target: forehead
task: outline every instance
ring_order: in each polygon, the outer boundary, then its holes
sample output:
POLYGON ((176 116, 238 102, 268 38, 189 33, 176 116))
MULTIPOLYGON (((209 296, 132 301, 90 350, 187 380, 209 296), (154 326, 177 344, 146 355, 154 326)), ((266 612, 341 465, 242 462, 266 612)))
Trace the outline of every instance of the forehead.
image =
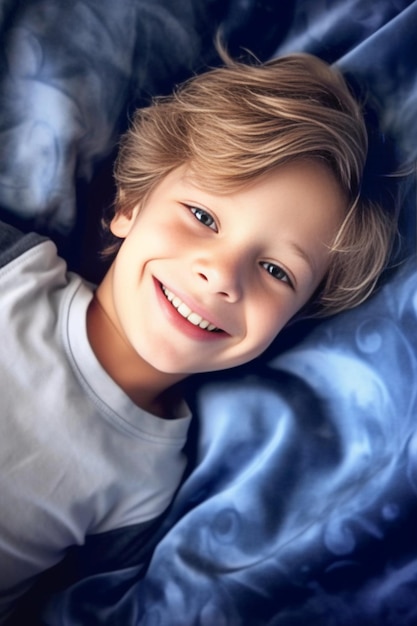
POLYGON ((269 193, 275 195, 278 204, 279 196, 291 193, 294 198, 298 197, 307 208, 310 203, 308 199, 312 200, 321 196, 323 203, 323 210, 328 203, 335 204, 345 213, 348 205, 348 198, 337 178, 326 161, 317 159, 295 159, 277 166, 267 172, 241 180, 237 177, 227 177, 226 173, 221 177, 217 177, 209 172, 201 172, 191 164, 185 164, 175 169, 166 177, 169 184, 178 184, 203 193, 221 198, 227 198, 232 196, 247 197, 269 193))
POLYGON ((269 182, 277 178, 282 178, 290 172, 294 175, 294 182, 299 184, 307 171, 317 173, 320 179, 328 185, 333 193, 337 193, 347 205, 347 195, 331 167, 324 158, 317 157, 315 158, 295 158, 278 164, 266 171, 245 173, 243 169, 237 172, 235 166, 228 172, 227 163, 223 169, 217 168, 213 170, 201 167, 192 161, 182 164, 170 172, 161 180, 159 184, 167 179, 172 183, 181 183, 209 193, 213 193, 220 196, 226 196, 232 193, 249 191, 253 188, 269 182))

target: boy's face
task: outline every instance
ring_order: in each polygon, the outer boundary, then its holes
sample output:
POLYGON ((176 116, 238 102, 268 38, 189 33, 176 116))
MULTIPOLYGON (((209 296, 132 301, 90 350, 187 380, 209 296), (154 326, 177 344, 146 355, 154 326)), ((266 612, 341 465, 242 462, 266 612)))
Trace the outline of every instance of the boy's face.
POLYGON ((143 207, 128 216, 120 214, 112 221, 112 232, 124 240, 119 252, 97 293, 103 307, 124 338, 144 363, 164 373, 185 375, 234 367, 255 358, 265 350, 284 326, 310 298, 324 276, 329 264, 329 248, 346 211, 345 199, 330 170, 317 162, 299 161, 281 167, 272 173, 235 192, 225 195, 203 189, 183 166, 167 176, 152 193, 143 207))

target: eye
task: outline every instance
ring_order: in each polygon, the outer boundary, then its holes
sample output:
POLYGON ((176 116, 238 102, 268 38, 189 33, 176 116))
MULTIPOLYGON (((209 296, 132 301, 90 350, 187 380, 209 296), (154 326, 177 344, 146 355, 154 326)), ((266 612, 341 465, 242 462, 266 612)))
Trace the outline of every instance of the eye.
POLYGON ((294 285, 287 272, 286 272, 279 266, 275 264, 268 262, 262 262, 261 265, 267 272, 269 274, 275 279, 288 284, 292 288, 294 288, 294 285))
POLYGON ((192 206, 188 206, 189 210, 200 223, 205 226, 217 232, 217 226, 215 221, 213 217, 206 211, 200 208, 192 206))

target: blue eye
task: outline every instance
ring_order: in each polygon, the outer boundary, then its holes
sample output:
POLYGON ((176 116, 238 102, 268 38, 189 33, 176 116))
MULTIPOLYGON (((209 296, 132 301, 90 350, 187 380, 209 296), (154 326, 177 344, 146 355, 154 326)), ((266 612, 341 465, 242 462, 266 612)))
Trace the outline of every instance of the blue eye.
POLYGON ((269 274, 275 279, 288 284, 293 289, 293 284, 287 273, 280 267, 272 263, 266 262, 262 262, 261 265, 267 272, 269 274))
POLYGON ((217 226, 215 221, 213 217, 209 213, 202 209, 197 207, 190 206, 189 208, 191 212, 198 221, 203 225, 217 232, 217 226))

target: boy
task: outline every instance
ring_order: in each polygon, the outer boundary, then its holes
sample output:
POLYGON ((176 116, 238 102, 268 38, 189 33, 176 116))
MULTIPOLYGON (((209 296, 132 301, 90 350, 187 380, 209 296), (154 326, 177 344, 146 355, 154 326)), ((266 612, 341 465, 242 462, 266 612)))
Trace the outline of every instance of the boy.
POLYGON ((105 278, 96 290, 66 270, 51 241, 3 227, 1 234, 0 276, 2 345, 1 373, 2 399, 0 470, 0 579, 2 623, 6 623, 23 596, 43 572, 62 560, 71 546, 117 544, 120 558, 112 567, 140 563, 155 525, 170 503, 184 470, 183 447, 191 415, 181 396, 180 382, 193 373, 235 367, 260 355, 290 319, 301 310, 321 316, 356 305, 368 295, 385 264, 395 229, 395 218, 360 195, 367 140, 361 112, 340 76, 320 61, 305 55, 292 55, 256 67, 233 62, 188 81, 172 95, 137 113, 131 129, 123 139, 115 169, 117 196, 110 230, 116 239, 108 251, 117 253, 105 278), (121 559, 125 548, 132 556, 121 559))

